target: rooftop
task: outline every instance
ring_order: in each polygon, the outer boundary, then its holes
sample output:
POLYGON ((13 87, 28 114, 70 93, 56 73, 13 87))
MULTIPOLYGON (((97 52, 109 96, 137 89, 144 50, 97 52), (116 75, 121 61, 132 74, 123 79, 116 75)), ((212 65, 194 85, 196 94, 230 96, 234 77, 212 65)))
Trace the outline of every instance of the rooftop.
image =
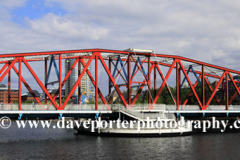
POLYGON ((0 88, 5 88, 8 87, 4 84, 0 84, 0 88))
MULTIPOLYGON (((22 96, 33 97, 31 93, 30 92, 26 92, 28 93, 22 94, 22 96)), ((33 90, 34 94, 35 92, 36 97, 40 97, 40 95, 38 91, 37 90, 33 90)))

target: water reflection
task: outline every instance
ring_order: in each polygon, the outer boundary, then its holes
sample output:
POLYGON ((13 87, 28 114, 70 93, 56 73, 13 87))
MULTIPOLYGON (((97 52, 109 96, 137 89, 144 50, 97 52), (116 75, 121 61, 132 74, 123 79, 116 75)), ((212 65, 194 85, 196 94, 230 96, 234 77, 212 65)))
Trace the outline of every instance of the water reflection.
POLYGON ((146 138, 127 138, 105 137, 101 137, 81 135, 74 135, 75 131, 74 130, 46 129, 18 129, 14 123, 13 126, 6 130, 0 129, 0 149, 1 159, 68 159, 113 159, 194 159, 235 159, 240 156, 239 150, 240 146, 238 139, 240 133, 238 132, 206 134, 195 134, 191 136, 181 137, 146 138))

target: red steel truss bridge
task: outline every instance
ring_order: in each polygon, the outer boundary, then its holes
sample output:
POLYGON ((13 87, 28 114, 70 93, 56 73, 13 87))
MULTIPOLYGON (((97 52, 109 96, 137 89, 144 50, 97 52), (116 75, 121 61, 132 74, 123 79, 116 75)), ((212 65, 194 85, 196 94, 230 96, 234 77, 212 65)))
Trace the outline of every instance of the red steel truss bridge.
POLYGON ((160 105, 165 105, 165 112, 182 114, 186 113, 201 114, 211 114, 237 115, 240 111, 240 106, 233 105, 233 101, 240 96, 240 82, 238 79, 239 71, 175 55, 170 55, 158 54, 151 50, 137 49, 131 48, 126 50, 93 49, 71 50, 26 53, 8 54, 4 54, 0 55, 0 62, 2 66, 0 69, 0 84, 5 77, 8 78, 8 104, 4 104, 0 113, 5 115, 16 114, 21 118, 22 114, 42 114, 46 113, 59 115, 68 114, 78 114, 82 113, 87 114, 107 114, 112 113, 112 103, 111 93, 115 92, 120 100, 121 105, 125 106, 126 109, 132 109, 137 106, 136 102, 145 90, 144 96, 148 97, 148 103, 144 105, 146 110, 153 110, 160 105), (88 75, 95 90, 94 94, 95 104, 88 108, 82 109, 80 100, 82 95, 78 93, 78 104, 71 108, 67 103, 71 98, 76 89, 81 94, 81 81, 84 74, 88 75), (64 104, 62 100, 62 89, 75 66, 78 66, 78 77, 67 97, 64 104), (45 101, 41 102, 34 93, 31 85, 25 79, 26 74, 21 71, 23 66, 29 71, 31 76, 37 83, 45 95, 45 101), (15 72, 18 77, 18 85, 19 89, 18 96, 18 104, 10 104, 11 75, 10 72, 15 72), (39 109, 34 110, 31 105, 27 107, 22 105, 21 98, 22 85, 24 85, 34 98, 39 109), (175 105, 156 104, 158 99, 165 86, 175 105), (62 76, 63 70, 63 60, 75 58, 70 70, 65 73, 65 77, 62 76), (53 62, 56 70, 58 80, 53 82, 48 82, 49 76, 55 74, 50 74, 51 66, 53 62), (45 71, 43 76, 34 71, 33 66, 35 61, 43 63, 41 68, 45 71), (55 84, 59 84, 57 92, 52 96, 47 89, 49 84, 55 84), (181 100, 181 91, 184 87, 186 83, 189 92, 184 101, 181 100), (191 96, 195 97, 196 101, 196 105, 188 105, 188 101, 191 96), (99 85, 100 74, 99 70, 104 73, 105 82, 99 85), (50 101, 51 109, 46 109, 47 99, 50 101), (210 96, 206 97, 206 86, 211 92, 210 96), (170 86, 176 87, 176 92, 172 93, 170 86), (209 82, 209 80, 216 82, 214 88, 209 82), (201 94, 197 94, 197 86, 200 86, 201 94), (209 105, 214 98, 217 105, 209 105), (91 64, 94 74, 90 72, 88 68, 91 64), (132 95, 132 89, 136 89, 136 94, 132 95), (150 91, 152 87, 154 91, 152 95, 150 91), (101 98, 102 104, 98 103, 101 98), (59 99, 58 104, 55 98, 59 99), (121 79, 121 85, 118 79, 121 79), (107 89, 108 93, 104 95, 107 89), (222 96, 216 96, 217 93, 222 96), (231 86, 231 94, 230 91, 230 84, 231 86))

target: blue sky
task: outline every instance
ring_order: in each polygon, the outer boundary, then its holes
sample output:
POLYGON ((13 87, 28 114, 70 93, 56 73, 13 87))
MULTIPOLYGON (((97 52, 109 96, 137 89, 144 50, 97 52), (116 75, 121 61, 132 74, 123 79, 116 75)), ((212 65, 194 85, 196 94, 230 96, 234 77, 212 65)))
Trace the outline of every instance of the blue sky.
POLYGON ((24 26, 26 25, 24 21, 25 21, 25 18, 27 18, 31 20, 39 19, 43 18, 46 14, 51 13, 52 13, 59 16, 63 16, 68 13, 66 10, 62 9, 60 3, 56 2, 52 2, 52 3, 47 5, 45 1, 43 0, 33 1, 35 0, 27 0, 22 7, 18 7, 11 10, 12 19, 11 19, 14 23, 18 23, 24 26))
MULTIPOLYGON (((134 1, 124 0, 119 1, 105 0, 93 0, 89 1, 77 0, 42 0, 38 1, 30 0, 0 0, 0 54, 13 53, 43 51, 66 50, 92 48, 116 49, 122 50, 133 47, 135 48, 152 49, 157 53, 179 55, 233 69, 239 70, 240 66, 238 62, 240 55, 240 4, 238 0, 227 1, 223 0, 211 1, 176 0, 168 1, 151 0, 147 1, 143 0, 134 1)), ((43 75, 43 71, 40 67, 42 63, 36 63, 31 65, 39 74, 43 75)), ((34 80, 29 75, 25 75, 27 80, 35 84, 34 80)), ((34 85, 32 89, 39 89, 38 85, 34 85)))

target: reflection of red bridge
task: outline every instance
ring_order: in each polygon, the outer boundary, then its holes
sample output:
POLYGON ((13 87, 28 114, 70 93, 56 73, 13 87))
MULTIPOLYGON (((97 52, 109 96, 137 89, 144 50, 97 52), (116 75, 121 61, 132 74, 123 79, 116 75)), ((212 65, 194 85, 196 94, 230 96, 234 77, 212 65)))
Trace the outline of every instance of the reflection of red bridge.
MULTIPOLYGON (((175 104, 177 110, 182 110, 187 103, 189 98, 193 95, 196 99, 200 110, 207 110, 212 99, 216 99, 218 105, 225 105, 225 111, 229 110, 229 106, 232 102, 236 95, 240 95, 240 91, 238 87, 239 81, 233 78, 240 74, 240 72, 222 67, 178 56, 157 54, 150 50, 130 49, 124 51, 99 49, 88 49, 84 50, 55 51, 47 52, 24 53, 0 55, 0 63, 4 64, 0 71, 0 83, 8 73, 8 100, 10 103, 10 88, 11 84, 10 79, 10 71, 11 69, 15 71, 19 78, 19 105, 18 109, 21 110, 21 81, 23 83, 35 99, 38 104, 43 105, 36 96, 24 78, 24 74, 22 72, 22 67, 24 64, 42 89, 45 94, 45 105, 48 97, 56 110, 64 110, 65 106, 75 90, 78 88, 78 93, 80 93, 81 84, 81 79, 86 72, 90 78, 95 89, 95 110, 98 110, 98 97, 100 97, 102 101, 110 111, 111 98, 109 98, 108 104, 103 95, 99 84, 98 67, 100 63, 106 72, 105 73, 108 77, 108 89, 110 94, 112 89, 114 88, 118 94, 122 102, 122 104, 128 108, 134 106, 142 90, 146 87, 149 89, 153 86, 154 90, 154 96, 149 91, 148 96, 148 109, 152 109, 153 106, 157 101, 164 87, 166 86, 175 104), (62 104, 62 88, 76 65, 78 65, 78 78, 66 99, 66 101, 62 104), (40 75, 32 69, 30 62, 34 62, 37 61, 44 61, 43 66, 45 73, 45 83, 40 80, 41 75, 40 75), (76 58, 76 59, 71 68, 64 78, 62 76, 62 59, 76 58), (180 91, 185 80, 187 81, 191 90, 190 91, 184 102, 180 102, 180 91), (175 99, 167 84, 170 76, 174 76, 176 80, 176 92, 175 99), (59 89, 53 97, 48 93, 47 86, 49 84, 53 84, 55 83, 59 83, 59 89), (52 63, 54 63, 58 79, 56 82, 48 82, 52 63), (224 98, 221 102, 215 95, 221 83, 225 88, 223 91, 224 98), (230 100, 228 86, 231 81, 236 90, 230 100), (207 79, 207 77, 219 80, 218 81, 215 88, 212 88, 207 79), (120 89, 121 86, 125 86, 129 95, 127 99, 123 97, 122 91, 120 89), (138 89, 135 97, 131 100, 131 87, 136 87, 136 84, 138 89), (205 96, 205 86, 209 87, 212 93, 208 100, 205 96), (88 71, 88 68, 91 64, 95 66, 95 76, 88 71), (202 92, 199 96, 194 88, 200 83, 202 92), (165 76, 161 67, 168 68, 167 74, 165 76), (117 84, 119 76, 125 84, 117 84), (56 97, 59 97, 59 105, 55 101, 56 97), (50 61, 49 70, 47 66, 49 59, 50 61), (81 63, 84 68, 81 73, 81 63), (195 76, 189 76, 190 71, 195 76), (139 80, 140 75, 142 77, 142 81, 139 80), (18 67, 13 66, 18 63, 18 67), (87 63, 84 59, 88 59, 87 63), (136 81, 134 80, 138 77, 136 81)), ((80 104, 81 95, 79 94, 78 100, 80 104)))

